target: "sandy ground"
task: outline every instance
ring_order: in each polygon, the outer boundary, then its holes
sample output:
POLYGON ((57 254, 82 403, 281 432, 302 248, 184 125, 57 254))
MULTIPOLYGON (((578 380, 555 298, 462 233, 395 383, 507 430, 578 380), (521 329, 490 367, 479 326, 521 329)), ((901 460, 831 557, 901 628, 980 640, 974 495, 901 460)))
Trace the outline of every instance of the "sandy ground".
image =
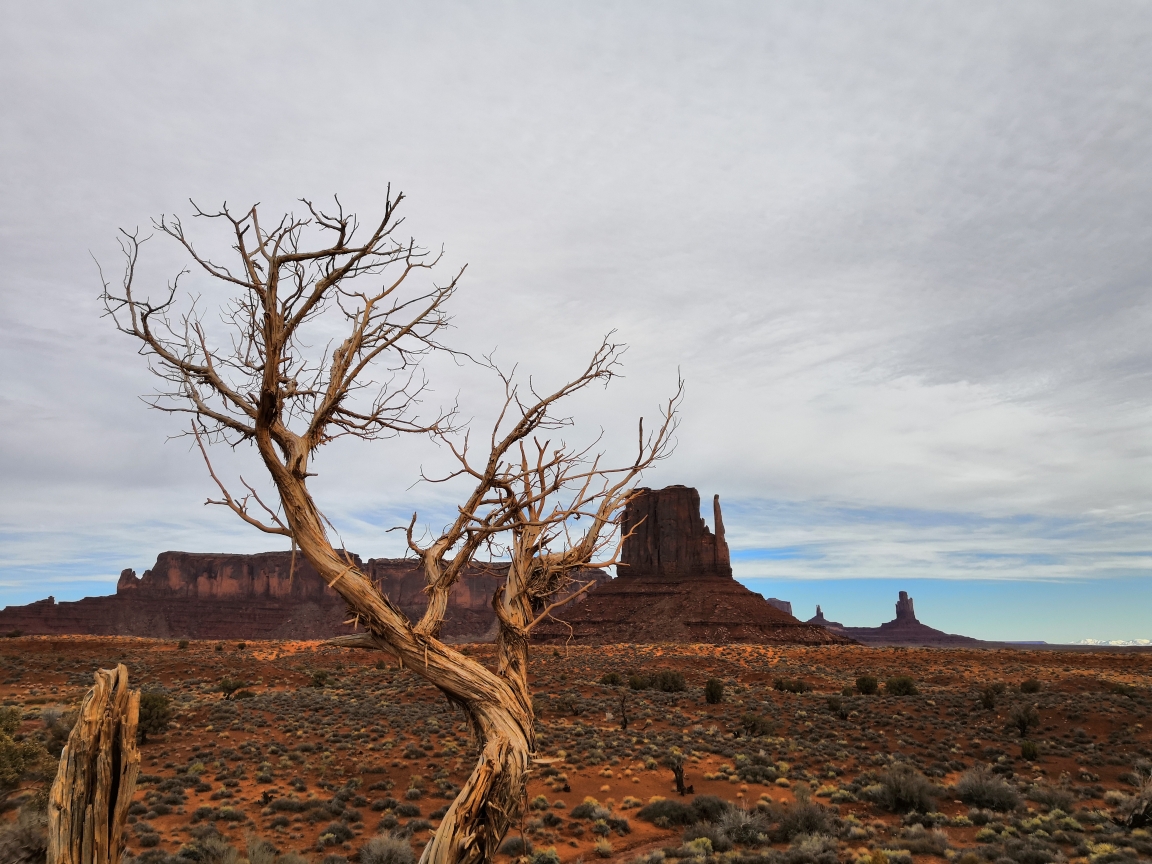
MULTIPOLYGON (((1143 860, 1144 834, 1114 836, 1111 815, 1133 788, 1133 772, 1152 755, 1152 654, 1062 651, 626 645, 562 650, 535 648, 531 668, 538 715, 539 755, 547 760, 529 786, 529 800, 544 796, 524 817, 522 832, 537 849, 554 847, 563 862, 597 859, 595 843, 607 825, 569 815, 588 798, 627 821, 627 833, 610 828, 599 857, 627 861, 648 850, 680 847, 682 826, 660 828, 636 814, 654 796, 677 798, 671 771, 662 764, 674 747, 685 753, 687 781, 698 795, 714 795, 755 809, 757 802, 792 802, 801 788, 848 822, 839 842, 842 861, 917 835, 904 818, 866 801, 852 782, 883 773, 893 761, 907 761, 946 789, 977 763, 986 763, 1022 792, 1022 802, 1003 838, 1035 832, 1069 859, 1143 860), (600 684, 605 673, 650 674, 675 669, 685 678, 687 690, 667 693, 600 684), (1036 788, 1062 789, 1081 830, 1036 829, 1048 808, 1027 797, 1036 788), (862 675, 913 677, 918 696, 839 695, 862 675), (1020 734, 1005 725, 1012 709, 1035 704, 1041 724, 1028 733, 1040 752, 1032 763, 1022 758, 1020 734), (998 681, 1006 688, 991 711, 980 706, 979 690, 998 681), (709 677, 724 681, 724 701, 707 705, 703 686, 709 677), (776 689, 777 679, 802 680, 811 692, 793 693, 776 689), (756 737, 743 733, 749 715, 764 719, 756 737), (1029 678, 1039 682, 1039 692, 1019 692, 1029 678), (621 697, 630 725, 621 730, 621 697)), ((142 775, 131 819, 131 855, 174 854, 204 826, 213 825, 240 848, 252 833, 319 863, 330 855, 354 859, 363 842, 379 833, 407 832, 417 853, 472 766, 474 747, 462 717, 439 693, 385 655, 303 642, 192 642, 96 637, 23 637, 0 640, 0 702, 24 708, 24 734, 42 734, 45 712, 73 708, 91 684, 93 669, 126 663, 134 686, 169 693, 175 711, 172 728, 142 745, 142 775), (245 698, 226 700, 218 690, 225 676, 245 681, 245 698)), ((964 825, 971 807, 944 793, 931 823, 947 837, 948 857, 991 848, 980 824, 964 825)), ((481 661, 493 658, 491 645, 467 647, 481 661)), ((992 814, 994 825, 1007 825, 1005 814, 992 814)))

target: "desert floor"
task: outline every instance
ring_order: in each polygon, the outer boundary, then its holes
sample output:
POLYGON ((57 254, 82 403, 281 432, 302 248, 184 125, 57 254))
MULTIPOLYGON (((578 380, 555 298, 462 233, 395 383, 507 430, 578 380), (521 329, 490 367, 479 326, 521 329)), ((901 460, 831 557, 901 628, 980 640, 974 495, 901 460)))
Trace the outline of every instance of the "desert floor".
MULTIPOLYGON (((1152 860, 1152 836, 1117 824, 1152 759, 1152 654, 1138 652, 620 645, 606 647, 534 648, 531 670, 537 704, 539 756, 546 759, 531 784, 519 837, 567 862, 669 856, 717 859, 802 861, 1121 861, 1152 860), (679 802, 666 760, 680 752, 695 796, 716 796, 763 816, 740 844, 698 825, 679 807, 645 807, 656 796, 679 802), (884 783, 906 765, 931 780, 937 798, 909 813, 884 801, 884 783), (629 676, 679 671, 687 684, 682 693, 630 688, 629 676), (1028 762, 1010 716, 1033 705, 1040 723, 1026 733, 1039 752, 1028 762), (887 696, 882 682, 903 674, 914 679, 918 695, 887 696), (863 674, 880 679, 879 695, 859 695, 852 689, 863 674), (704 688, 709 677, 724 682, 723 701, 707 705, 704 688), (956 783, 979 764, 991 769, 965 791, 956 783), (817 820, 801 833, 787 830, 791 814, 817 820), (991 683, 1005 685, 987 709, 980 692, 991 683), (794 680, 809 686, 809 693, 777 689, 794 680), (1038 681, 1036 692, 1021 692, 1021 683, 1038 681), (614 671, 623 685, 600 683, 614 671), (622 698, 629 728, 620 729, 622 698)), ((171 729, 143 743, 141 776, 130 820, 129 854, 144 862, 165 862, 217 831, 244 853, 248 837, 258 836, 313 863, 355 861, 364 842, 379 834, 407 837, 417 854, 472 766, 474 746, 462 716, 441 694, 386 655, 301 642, 209 642, 82 637, 23 637, 0 640, 0 701, 23 708, 23 735, 42 735, 47 720, 78 705, 96 669, 126 663, 133 686, 168 693, 174 710, 171 729), (224 699, 218 685, 226 676, 246 683, 240 698, 224 699)), ((493 659, 492 645, 465 648, 482 662, 493 659)))

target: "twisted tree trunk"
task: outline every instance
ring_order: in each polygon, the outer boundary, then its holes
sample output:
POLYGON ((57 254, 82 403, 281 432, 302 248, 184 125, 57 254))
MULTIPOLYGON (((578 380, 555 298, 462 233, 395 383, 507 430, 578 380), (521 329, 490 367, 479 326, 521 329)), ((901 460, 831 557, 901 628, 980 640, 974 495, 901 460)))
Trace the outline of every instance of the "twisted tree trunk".
POLYGON ((140 693, 128 689, 128 671, 122 663, 114 669, 96 671, 94 685, 82 702, 77 721, 62 752, 56 777, 50 791, 48 813, 48 864, 119 864, 126 845, 124 829, 139 770, 140 761, 136 741, 140 693))

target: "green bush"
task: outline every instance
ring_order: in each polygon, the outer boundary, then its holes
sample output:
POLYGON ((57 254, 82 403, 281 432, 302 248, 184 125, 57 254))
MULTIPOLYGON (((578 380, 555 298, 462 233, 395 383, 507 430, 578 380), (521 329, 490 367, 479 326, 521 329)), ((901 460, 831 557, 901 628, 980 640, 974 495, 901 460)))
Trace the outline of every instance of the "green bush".
POLYGON ((172 718, 170 699, 166 694, 155 692, 147 692, 141 694, 137 732, 139 743, 146 743, 148 734, 156 735, 161 734, 168 729, 172 718))
POLYGON ((889 679, 885 684, 885 690, 886 694, 894 696, 913 696, 918 694, 918 690, 915 684, 914 679, 906 675, 901 675, 889 679))
POLYGON ((647 804, 637 812, 637 818, 656 824, 658 819, 665 820, 657 824, 664 826, 684 826, 696 821, 692 808, 678 800, 667 799, 647 804))
POLYGON ((927 813, 935 810, 935 801, 940 795, 942 790, 911 766, 904 763, 896 763, 882 776, 877 784, 866 787, 861 794, 869 800, 886 810, 902 813, 912 811, 927 813))
POLYGON ((1013 707, 1008 717, 1007 726, 1016 730, 1021 738, 1025 738, 1031 729, 1040 725, 1040 719, 1037 711, 1034 706, 1027 704, 1020 704, 1013 707))
POLYGON ((220 682, 218 688, 226 700, 230 700, 237 696, 239 691, 248 685, 246 682, 228 677, 224 677, 220 682))
POLYGON ((801 694, 811 691, 811 686, 804 681, 799 679, 794 679, 776 678, 773 685, 777 691, 801 694))
POLYGON ((183 639, 178 641, 178 649, 183 650, 187 649, 189 646, 189 640, 183 639))
POLYGON ((1021 757, 1027 761, 1032 762, 1036 761, 1039 756, 1039 750, 1037 744, 1033 741, 1025 740, 1021 742, 1021 757))
POLYGON ((803 796, 798 796, 794 803, 786 805, 778 804, 771 809, 771 816, 775 826, 769 835, 774 842, 789 842, 798 837, 808 835, 825 835, 835 833, 839 821, 833 812, 803 796))
POLYGON ((775 722, 763 716, 752 713, 745 713, 741 719, 741 727, 747 737, 757 737, 771 735, 775 728, 775 722))
POLYGON ((707 704, 718 704, 723 701, 724 691, 724 687, 723 682, 719 679, 711 678, 706 682, 705 689, 705 696, 707 704))
POLYGON ((310 686, 316 688, 322 688, 326 686, 330 677, 328 672, 323 670, 316 670, 311 675, 310 686))
POLYGON ((1000 682, 996 682, 984 686, 980 692, 980 700, 982 707, 986 710, 994 710, 998 697, 1005 692, 1005 685, 1000 682))
POLYGON ((385 836, 379 836, 366 842, 361 849, 361 864, 415 864, 416 858, 408 841, 397 838, 385 838, 385 836))
POLYGON ((633 690, 643 690, 651 688, 651 682, 649 678, 645 676, 637 674, 631 674, 628 679, 628 685, 633 690))
POLYGON ((682 673, 672 670, 661 670, 654 676, 653 683, 653 687, 659 691, 668 693, 675 692, 682 692, 686 690, 686 683, 682 673))
POLYGON ((979 766, 961 775, 954 788, 956 798, 972 806, 1004 812, 1014 810, 1019 803, 1019 796, 1015 787, 983 766, 979 766))
POLYGON ((531 855, 533 850, 531 843, 525 838, 517 835, 506 838, 500 847, 498 851, 502 854, 508 855, 514 858, 524 855, 531 855))
POLYGON ((857 677, 855 684, 857 692, 862 695, 875 695, 879 689, 879 683, 876 677, 869 675, 857 677))
POLYGON ((536 851, 530 856, 530 864, 560 864, 560 859, 555 847, 548 847, 548 848, 536 851))
POLYGON ((1035 679, 1028 679, 1020 684, 1019 689, 1021 693, 1028 694, 1040 693, 1042 687, 1041 683, 1035 679))
POLYGON ((605 673, 600 680, 600 684, 606 686, 620 686, 624 683, 622 676, 618 673, 613 671, 605 673))
POLYGON ((688 805, 679 800, 667 799, 649 803, 637 812, 637 818, 650 822, 663 826, 684 826, 699 822, 716 822, 730 809, 729 803, 716 796, 710 795, 701 795, 695 797, 688 805))

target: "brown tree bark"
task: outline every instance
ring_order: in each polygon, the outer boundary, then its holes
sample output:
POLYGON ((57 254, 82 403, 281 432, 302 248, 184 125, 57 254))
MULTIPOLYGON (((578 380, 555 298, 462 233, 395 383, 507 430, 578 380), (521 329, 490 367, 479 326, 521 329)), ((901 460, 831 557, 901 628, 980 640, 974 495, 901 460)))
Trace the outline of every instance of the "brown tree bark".
POLYGON ((77 721, 61 754, 57 774, 50 790, 48 810, 48 864, 119 864, 126 846, 125 825, 139 770, 140 761, 136 741, 140 694, 128 688, 128 671, 122 663, 114 669, 96 671, 94 686, 82 701, 77 721))
POLYGON ((196 215, 228 223, 239 264, 236 273, 196 252, 178 219, 156 222, 157 229, 182 244, 199 269, 234 287, 237 295, 225 315, 233 330, 230 347, 216 349, 194 307, 172 322, 178 279, 158 304, 134 295, 135 266, 142 242, 135 233, 122 235, 127 264, 120 293, 105 285, 104 304, 120 330, 139 340, 157 375, 171 386, 152 403, 163 410, 191 414, 193 434, 222 497, 216 501, 259 530, 289 538, 350 609, 350 623, 367 631, 353 643, 387 649, 461 708, 476 734, 480 750, 475 768, 421 857, 422 864, 490 862, 502 838, 521 813, 535 744, 527 671, 529 632, 571 588, 579 568, 614 564, 616 519, 641 471, 669 453, 681 390, 661 409, 662 423, 646 437, 641 420, 638 454, 625 468, 606 469, 592 451, 536 440, 537 433, 571 424, 553 411, 561 400, 593 383, 613 379, 623 347, 604 341, 582 373, 551 394, 541 395, 529 383, 526 394, 487 357, 483 363, 504 383, 504 398, 481 465, 471 462, 468 435, 458 436, 451 410, 425 422, 414 414, 425 386, 416 373, 421 356, 447 350, 437 339, 448 321, 443 306, 456 290, 459 274, 447 284, 409 291, 406 280, 439 261, 414 245, 395 240, 397 198, 388 200, 384 218, 361 243, 352 243, 360 227, 353 215, 324 213, 306 201, 309 218, 284 217, 271 231, 262 227, 255 207, 241 218, 224 211, 196 215), (462 477, 475 484, 453 523, 425 547, 417 543, 410 523, 407 542, 423 564, 429 601, 422 619, 414 624, 330 541, 325 520, 307 486, 316 449, 344 435, 371 440, 415 431, 440 438, 460 466, 438 482, 462 477), (499 623, 497 669, 490 670, 438 640, 452 586, 482 548, 503 550, 510 559, 507 579, 493 600, 499 623), (280 501, 276 510, 266 505, 252 485, 234 497, 211 468, 206 445, 254 443, 280 501), (326 315, 342 322, 347 335, 336 347, 309 356, 310 345, 327 345, 328 333, 304 335, 309 324, 326 315), (391 379, 373 389, 372 366, 385 360, 391 379), (307 249, 308 231, 318 232, 325 242, 307 249))

